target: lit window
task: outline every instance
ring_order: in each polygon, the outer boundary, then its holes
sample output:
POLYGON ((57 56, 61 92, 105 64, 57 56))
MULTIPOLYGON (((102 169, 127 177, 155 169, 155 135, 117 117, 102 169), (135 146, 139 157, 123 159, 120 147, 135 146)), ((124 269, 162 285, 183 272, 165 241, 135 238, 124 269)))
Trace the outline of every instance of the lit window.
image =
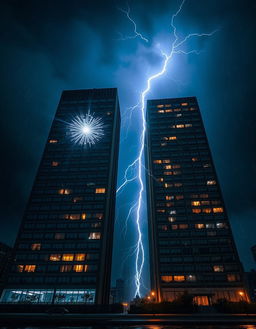
POLYGON ((179 229, 187 229, 188 228, 188 224, 179 224, 179 229))
POLYGON ((195 224, 195 228, 200 229, 204 229, 205 228, 205 224, 195 224))
POLYGON ((184 128, 184 124, 179 124, 175 126, 177 127, 175 128, 184 128))
POLYGON ((23 272, 24 268, 24 265, 17 265, 17 271, 19 272, 23 272))
POLYGON ((199 161, 198 158, 194 157, 191 159, 194 163, 195 162, 199 161))
POLYGON ((86 219, 86 213, 82 213, 81 215, 81 219, 84 220, 86 219))
POLYGON ((192 124, 185 124, 185 126, 186 128, 191 127, 192 127, 192 124))
POLYGON ((188 106, 188 103, 181 103, 181 106, 188 106))
POLYGON ((173 112, 172 109, 167 109, 166 108, 165 113, 173 112))
POLYGON ((215 228, 215 224, 213 223, 206 223, 206 227, 207 229, 211 228, 215 228))
POLYGON ((178 228, 178 225, 172 225, 172 229, 175 230, 179 229, 178 228))
POLYGON ((167 231, 168 230, 168 226, 166 225, 162 225, 161 228, 163 231, 167 231))
POLYGON ((200 201, 192 201, 191 204, 193 206, 200 206, 201 205, 200 201))
POLYGON ((195 208, 194 209, 193 207, 192 212, 197 214, 200 213, 201 213, 201 209, 195 208))
POLYGON ((55 233, 55 239, 58 240, 65 239, 65 233, 55 233))
POLYGON ((237 275, 235 274, 227 274, 227 281, 231 281, 229 282, 233 281, 237 281, 237 275))
POLYGON ((164 275, 166 276, 161 276, 161 280, 164 282, 169 282, 173 281, 173 277, 171 276, 164 275))
POLYGON ((63 254, 62 257, 62 261, 73 261, 74 259, 74 254, 63 254))
POLYGON ((61 254, 51 254, 49 258, 50 261, 60 261, 61 259, 61 254))
POLYGON ((61 189, 57 192, 60 194, 62 194, 69 195, 72 191, 70 189, 61 189))
POLYGON ((176 214, 176 210, 172 210, 169 212, 171 215, 176 214))
POLYGON ((184 184, 180 183, 175 183, 174 186, 176 187, 180 187, 184 184))
POLYGON ((164 146, 168 145, 166 144, 168 143, 162 143, 159 145, 164 146))
POLYGON ((171 171, 166 171, 168 172, 164 172, 164 175, 172 175, 174 173, 171 171))
POLYGON ((216 213, 223 213, 223 208, 221 207, 217 207, 219 208, 213 208, 213 212, 216 213))
POLYGON ((103 214, 101 213, 97 213, 96 212, 95 217, 100 220, 103 219, 103 214))
POLYGON ((210 201, 201 201, 201 204, 204 205, 210 205, 210 201))
POLYGON ((162 162, 162 160, 154 160, 153 162, 156 164, 161 164, 162 162))
POLYGON ((163 209, 157 209, 157 212, 160 213, 165 213, 165 210, 163 209))
POLYGON ((163 108, 165 106, 161 104, 160 104, 156 106, 158 107, 156 108, 163 108))
POLYGON ((78 254, 75 254, 75 260, 78 261, 84 261, 86 257, 86 254, 82 253, 78 254))
POLYGON ((162 178, 157 178, 157 182, 163 182, 165 180, 162 178))
POLYGON ((207 168, 211 167, 211 165, 207 163, 205 164, 203 164, 204 169, 205 168, 207 168))
POLYGON ((60 267, 60 272, 70 272, 72 270, 72 266, 70 265, 63 265, 61 266, 60 267))
POLYGON ((80 214, 70 214, 69 217, 70 220, 79 220, 80 218, 80 214))
POLYGON ((203 211, 203 213, 211 213, 212 209, 210 208, 205 208, 201 211, 203 211))
POLYGON ((97 240, 101 239, 101 233, 99 232, 91 232, 89 235, 88 239, 97 240))
POLYGON ((25 265, 24 270, 24 272, 35 272, 36 268, 36 265, 25 265))
POLYGON ((58 140, 56 139, 51 139, 50 138, 49 143, 53 143, 54 145, 54 143, 58 143, 58 140))
POLYGON ((174 184, 166 183, 164 185, 165 188, 172 187, 173 185, 174 184))
POLYGON ((31 250, 40 250, 41 248, 41 243, 35 243, 31 245, 31 250))
POLYGON ((168 217, 168 221, 171 222, 175 222, 176 220, 176 218, 174 217, 168 217))
POLYGON ((186 281, 188 281, 192 282, 196 281, 196 276, 194 275, 187 275, 186 277, 186 281))
POLYGON ((174 112, 178 112, 182 110, 180 108, 176 108, 175 107, 174 112))
POLYGON ((177 140, 177 137, 175 136, 171 136, 170 135, 169 140, 177 140))
POLYGON ((216 181, 214 180, 208 180, 207 183, 207 185, 216 185, 216 181))
POLYGON ((218 229, 227 228, 227 224, 222 222, 220 223, 216 223, 216 226, 218 229))
POLYGON ((83 272, 84 270, 84 265, 74 265, 73 268, 74 271, 77 272, 83 272))
POLYGON ((224 270, 224 266, 222 265, 214 265, 213 268, 214 272, 223 272, 224 270))
POLYGON ((98 194, 104 194, 106 190, 105 188, 96 188, 95 193, 98 194))
POLYGON ((182 167, 178 164, 171 166, 175 169, 182 167))
POLYGON ((163 163, 170 163, 170 160, 169 159, 165 159, 164 161, 163 159, 163 163))
POLYGON ((56 167, 59 165, 59 162, 55 161, 52 161, 51 166, 56 167))
POLYGON ((181 117, 182 115, 183 114, 180 113, 176 114, 176 117, 181 117))
POLYGON ((163 167, 166 169, 172 169, 172 165, 167 165, 163 167))
POLYGON ((179 282, 185 281, 185 276, 182 275, 178 275, 173 277, 174 281, 179 282))
POLYGON ((156 112, 160 113, 164 113, 166 111, 162 110, 159 110, 156 112))
POLYGON ((168 200, 173 200, 174 198, 174 196, 166 196, 165 199, 168 200))
POLYGON ((171 104, 165 104, 165 106, 166 108, 171 107, 171 104))

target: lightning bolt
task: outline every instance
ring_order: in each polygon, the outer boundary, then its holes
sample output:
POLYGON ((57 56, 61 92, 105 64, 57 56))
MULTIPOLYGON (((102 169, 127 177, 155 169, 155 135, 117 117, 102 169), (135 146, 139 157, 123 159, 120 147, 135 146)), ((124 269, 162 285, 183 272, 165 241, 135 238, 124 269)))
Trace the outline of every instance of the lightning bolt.
MULTIPOLYGON (((141 287, 143 284, 142 275, 145 259, 145 253, 143 243, 141 227, 141 215, 142 201, 144 189, 143 172, 144 165, 143 164, 145 144, 144 145, 146 130, 146 120, 145 116, 146 112, 146 98, 151 89, 152 82, 158 79, 166 73, 168 65, 174 55, 185 55, 194 54, 199 55, 200 51, 194 49, 187 51, 183 50, 182 46, 192 38, 209 37, 218 31, 216 30, 209 33, 191 33, 182 38, 179 37, 177 33, 177 28, 174 23, 175 18, 178 16, 182 9, 186 0, 183 0, 178 9, 171 17, 171 26, 173 33, 174 39, 171 45, 169 53, 161 52, 164 59, 158 72, 148 77, 145 89, 140 94, 140 98, 138 104, 131 108, 133 109, 137 108, 139 109, 142 122, 142 126, 139 140, 140 144, 138 156, 126 169, 124 177, 124 181, 116 191, 119 192, 126 187, 129 182, 137 180, 139 185, 138 198, 130 210, 126 219, 126 224, 127 226, 127 221, 134 209, 136 208, 135 216, 135 220, 137 231, 137 241, 135 247, 135 290, 134 297, 138 296, 141 297, 141 287), (134 171, 132 177, 129 177, 130 171, 134 171), (135 169, 137 169, 137 174, 135 174, 135 169)), ((121 9, 127 16, 129 20, 133 22, 135 29, 135 34, 132 38, 140 37, 143 41, 149 41, 136 32, 136 24, 130 17, 130 8, 126 11, 121 9)))
POLYGON ((142 34, 137 31, 137 25, 133 19, 131 18, 130 13, 130 8, 127 2, 127 10, 121 8, 117 8, 126 15, 129 21, 133 24, 134 30, 134 35, 124 37, 119 31, 120 36, 119 40, 125 40, 139 38, 144 41, 147 42, 148 42, 148 39, 143 36, 142 34))

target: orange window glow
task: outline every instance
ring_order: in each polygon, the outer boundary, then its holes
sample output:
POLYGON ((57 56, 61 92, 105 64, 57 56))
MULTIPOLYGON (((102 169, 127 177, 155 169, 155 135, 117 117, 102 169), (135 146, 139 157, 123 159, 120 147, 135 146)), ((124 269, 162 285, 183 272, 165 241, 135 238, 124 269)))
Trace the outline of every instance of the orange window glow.
POLYGON ((74 259, 74 254, 63 254, 62 257, 62 261, 73 261, 74 259))
POLYGON ((158 107, 156 108, 163 108, 165 106, 161 104, 160 104, 156 106, 158 107))
POLYGON ((106 191, 106 189, 104 188, 96 188, 95 193, 98 194, 104 194, 106 191))
POLYGON ((185 276, 182 275, 178 275, 173 277, 174 281, 179 282, 185 281, 185 276))
POLYGON ((162 160, 154 160, 153 163, 157 164, 161 164, 162 162, 162 160))
POLYGON ((49 143, 55 144, 53 143, 58 143, 58 140, 56 139, 51 139, 50 138, 49 143))
POLYGON ((84 265, 74 265, 73 268, 74 271, 77 272, 83 272, 84 269, 84 265))
POLYGON ((41 243, 35 243, 31 245, 31 250, 40 250, 41 248, 41 243))
POLYGON ((55 161, 52 161, 51 164, 51 166, 56 167, 59 165, 59 162, 55 161))
POLYGON ((86 257, 86 254, 85 253, 81 253, 79 254, 75 254, 75 260, 78 261, 84 261, 86 257))
POLYGON ((69 195, 72 191, 69 189, 60 189, 58 192, 58 193, 64 195, 62 194, 66 195, 69 195))
POLYGON ((204 208, 203 211, 203 213, 211 213, 212 209, 210 208, 204 208))
POLYGON ((195 224, 195 228, 200 229, 204 229, 205 228, 205 224, 195 224))
POLYGON ((165 276, 161 276, 161 280, 164 282, 169 282, 173 281, 173 277, 169 275, 163 275, 165 276))
POLYGON ((213 267, 213 271, 216 272, 223 272, 224 270, 224 266, 222 265, 214 265, 213 267))
POLYGON ((24 268, 24 265, 17 265, 17 271, 19 272, 23 272, 24 268))
POLYGON ((80 218, 80 214, 70 214, 69 217, 70 220, 79 220, 80 218))
POLYGON ((70 272, 72 270, 72 266, 70 265, 63 265, 61 266, 60 267, 60 272, 70 272))
POLYGON ((36 268, 36 265, 25 265, 24 270, 24 272, 35 272, 36 268))
POLYGON ((177 137, 175 136, 171 136, 170 135, 169 140, 177 140, 177 137))
POLYGON ((200 201, 192 201, 191 204, 193 206, 200 206, 201 202, 200 204, 200 201))
POLYGON ((188 106, 188 103, 181 103, 181 106, 188 106))
POLYGON ((51 254, 49 258, 50 261, 60 261, 61 259, 61 254, 51 254))
POLYGON ((213 208, 213 212, 216 213, 223 213, 223 211, 224 211, 222 207, 217 207, 219 208, 213 208))
POLYGON ((201 213, 201 209, 195 208, 194 209, 193 207, 192 212, 197 214, 200 213, 201 213))
POLYGON ((216 185, 216 181, 214 180, 208 180, 207 183, 207 185, 216 185))

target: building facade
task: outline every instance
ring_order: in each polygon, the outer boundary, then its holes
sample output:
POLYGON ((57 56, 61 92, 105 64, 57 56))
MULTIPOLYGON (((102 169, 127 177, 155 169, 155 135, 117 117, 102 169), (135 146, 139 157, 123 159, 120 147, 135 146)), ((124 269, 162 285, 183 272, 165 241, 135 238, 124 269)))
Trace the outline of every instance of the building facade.
POLYGON ((7 279, 8 271, 10 266, 13 259, 13 248, 1 242, 0 243, 0 292, 2 292, 2 290, 7 279))
POLYGON ((256 245, 255 245, 251 247, 251 252, 252 250, 253 257, 256 263, 256 245))
POLYGON ((146 166, 149 173, 147 177, 148 201, 149 231, 152 290, 156 292, 157 300, 173 300, 186 291, 194 296, 194 301, 200 305, 209 305, 218 299, 225 298, 232 301, 247 300, 247 294, 244 288, 242 277, 243 273, 234 241, 213 162, 198 104, 195 97, 187 98, 150 100, 147 104, 146 166))
POLYGON ((15 246, 15 261, 9 274, 8 283, 3 292, 1 301, 15 303, 49 303, 62 304, 69 303, 108 304, 109 300, 115 206, 115 199, 120 131, 120 114, 117 89, 98 89, 63 91, 45 148, 20 229, 15 246))

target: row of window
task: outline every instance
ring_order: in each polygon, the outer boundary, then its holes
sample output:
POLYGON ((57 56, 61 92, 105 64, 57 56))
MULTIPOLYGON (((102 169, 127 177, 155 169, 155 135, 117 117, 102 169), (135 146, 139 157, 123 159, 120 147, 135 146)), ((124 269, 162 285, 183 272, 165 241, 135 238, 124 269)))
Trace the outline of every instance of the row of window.
MULTIPOLYGON (((227 223, 220 222, 218 223, 210 223, 202 224, 204 223, 190 225, 188 224, 182 224, 164 225, 160 225, 157 227, 163 231, 167 231, 171 229, 173 230, 193 228, 200 229, 211 229, 215 228, 220 229, 227 229, 228 227, 227 223)), ((172 217, 170 221, 173 222, 173 218, 172 217)))
MULTIPOLYGON (((21 233, 20 238, 23 239, 43 239, 56 239, 56 237, 53 233, 21 233)), ((77 235, 81 238, 91 240, 100 240, 101 238, 101 233, 99 232, 92 232, 88 233, 80 233, 83 235, 77 235)), ((57 237, 59 239, 58 237, 57 235, 57 237)))
MULTIPOLYGON (((163 283, 178 282, 182 282, 186 281, 189 282, 193 282, 197 281, 196 275, 163 275, 161 276, 161 280, 163 283)), ((230 273, 226 275, 226 277, 227 281, 232 282, 236 281, 240 281, 240 276, 237 274, 232 274, 230 273)))
MULTIPOLYGON (((98 269, 97 265, 77 264, 75 265, 60 265, 59 268, 59 272, 94 272, 98 269)), ((25 273, 32 272, 32 273, 36 272, 37 268, 37 265, 33 264, 34 265, 28 264, 30 265, 17 265, 17 271, 20 273, 25 273)))

